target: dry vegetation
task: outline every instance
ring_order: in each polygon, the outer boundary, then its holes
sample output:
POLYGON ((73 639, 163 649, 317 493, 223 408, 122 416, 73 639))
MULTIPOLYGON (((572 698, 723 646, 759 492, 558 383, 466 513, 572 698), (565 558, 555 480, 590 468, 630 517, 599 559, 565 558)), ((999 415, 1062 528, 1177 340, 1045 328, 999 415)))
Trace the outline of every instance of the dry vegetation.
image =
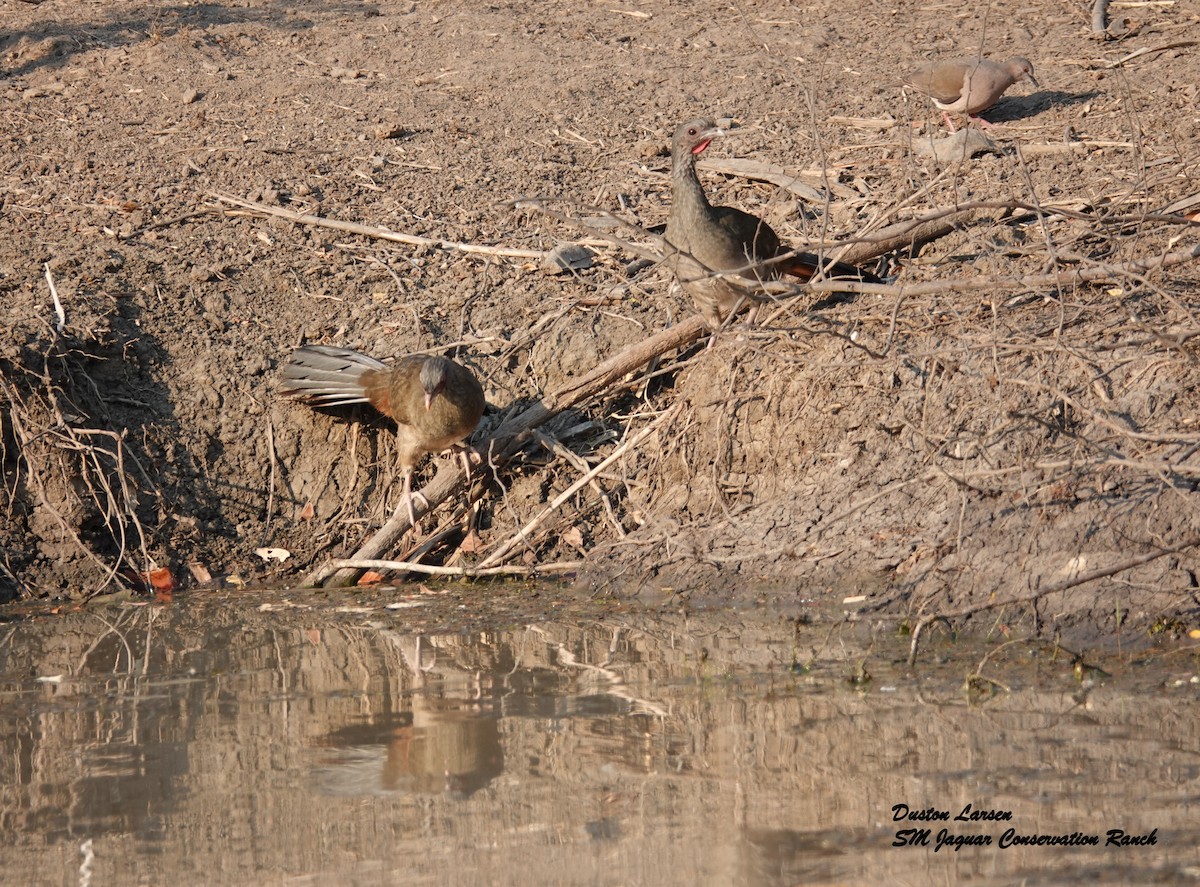
MULTIPOLYGON (((0 349, 5 522, 0 583, 29 595, 56 588, 89 595, 166 568, 175 579, 255 573, 254 547, 291 551, 290 561, 259 575, 345 583, 391 559, 423 561, 423 572, 581 573, 595 589, 624 593, 666 587, 731 592, 782 580, 796 596, 831 589, 924 617, 1017 603, 1035 627, 1066 612, 1105 623, 1194 608, 1200 396, 1197 371, 1197 120, 1172 117, 1171 64, 1200 71, 1178 21, 1147 20, 1119 43, 1092 42, 1080 17, 1044 21, 1081 56, 1038 66, 1065 86, 1001 105, 990 151, 939 165, 918 150, 941 134, 928 111, 875 83, 853 115, 831 113, 829 95, 850 74, 802 68, 778 41, 755 52, 773 78, 806 98, 808 122, 781 127, 748 84, 718 100, 745 103, 742 123, 702 175, 723 201, 755 209, 794 244, 878 269, 887 285, 815 285, 800 293, 777 289, 755 328, 732 323, 705 349, 702 327, 653 261, 659 245, 646 228, 665 218, 664 151, 669 124, 703 96, 660 92, 659 119, 620 123, 602 140, 567 117, 513 134, 517 85, 496 85, 497 110, 477 109, 472 128, 503 135, 513 157, 471 158, 465 175, 512 179, 495 202, 455 198, 475 181, 428 180, 420 193, 376 186, 357 203, 337 199, 333 180, 355 182, 336 153, 294 160, 264 150, 255 188, 204 172, 186 202, 162 199, 113 208, 94 248, 5 247, 12 339, 0 349), (275 402, 270 370, 300 338, 322 338, 388 356, 400 350, 452 350, 480 374, 496 407, 475 439, 482 463, 471 483, 445 466, 424 490, 435 512, 418 538, 392 510, 397 485, 386 428, 342 423, 275 402), (595 261, 556 276, 540 262, 562 239, 587 244, 595 261), (279 185, 280 168, 296 181, 322 179, 327 191, 279 185), (1085 590, 1039 609, 1046 593, 1085 590), (51 293, 70 279, 70 300, 51 293), (256 333, 256 315, 275 326, 256 333)), ((363 122, 378 169, 424 170, 465 141, 431 103, 428 146, 404 127, 363 122)), ((36 213, 29 151, 5 173, 18 187, 3 210, 11 223, 36 213)), ((497 7, 481 17, 449 3, 436 21, 471 29, 526 21, 497 7)), ((32 143, 40 137, 32 116, 19 116, 42 65, 29 65, 5 101, 32 143)), ((228 20, 193 23, 192 29, 235 58, 228 20)), ((646 42, 672 30, 666 6, 633 25, 646 42)), ((192 52, 175 31, 145 43, 169 59, 192 52)), ((330 41, 321 11, 310 10, 309 56, 330 41)), ((741 10, 745 29, 772 27, 753 4, 741 10)), ((334 65, 334 96, 360 75, 334 65)), ((270 35, 280 12, 266 5, 256 25, 270 35)), ((381 6, 385 24, 424 14, 381 6)), ((845 42, 833 31, 819 37, 832 53, 845 42)), ((591 9, 597 28, 626 27, 591 9)), ((591 64, 589 43, 564 48, 591 64)), ((734 50, 720 42, 701 48, 717 57, 734 50)), ((22 56, 10 38, 9 70, 22 56)), ((192 130, 215 125, 201 111, 192 130)))

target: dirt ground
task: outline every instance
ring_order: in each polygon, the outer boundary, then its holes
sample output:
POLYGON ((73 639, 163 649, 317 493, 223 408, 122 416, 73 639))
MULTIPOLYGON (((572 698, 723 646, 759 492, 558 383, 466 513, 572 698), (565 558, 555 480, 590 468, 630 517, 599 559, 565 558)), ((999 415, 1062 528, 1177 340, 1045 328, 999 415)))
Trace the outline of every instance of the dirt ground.
POLYGON ((183 588, 226 582, 293 582, 327 557, 348 555, 392 513, 400 486, 388 427, 364 414, 317 412, 276 395, 276 369, 300 342, 337 343, 387 359, 419 349, 446 349, 480 376, 492 407, 475 437, 609 357, 694 314, 663 268, 633 266, 634 252, 610 244, 576 274, 549 275, 534 254, 591 233, 511 202, 536 195, 577 216, 607 211, 647 227, 665 222, 670 202, 668 141, 677 122, 704 113, 734 123, 705 158, 774 164, 786 174, 773 183, 701 169, 712 197, 763 215, 789 242, 812 249, 935 210, 977 207, 951 234, 869 263, 890 280, 889 291, 781 302, 755 328, 734 325, 555 417, 480 502, 475 531, 464 538, 447 507, 423 529, 451 528, 427 554, 429 563, 480 563, 619 444, 661 419, 655 430, 547 516, 504 562, 531 567, 584 559, 583 587, 610 594, 850 596, 864 609, 953 614, 1006 600, 988 624, 1042 629, 1079 618, 1101 631, 1127 619, 1177 628, 1196 617, 1200 416, 1197 266, 1112 270, 1087 283, 1070 275, 1195 248, 1200 74, 1194 5, 1113 6, 1123 39, 1094 40, 1089 3, 1040 0, 991 7, 855 2, 267 2, 168 4, 6 0, 0 30, 0 279, 3 472, 0 595, 89 595, 157 567, 183 588), (992 57, 1029 56, 1041 86, 1017 85, 988 115, 996 151, 943 167, 918 150, 946 132, 935 109, 894 84, 927 60, 974 53, 981 44, 992 57), (431 239, 415 246, 238 209, 220 196, 431 239), (455 244, 530 252, 529 256, 466 251, 455 244), (291 552, 285 563, 255 554, 264 547, 291 552))

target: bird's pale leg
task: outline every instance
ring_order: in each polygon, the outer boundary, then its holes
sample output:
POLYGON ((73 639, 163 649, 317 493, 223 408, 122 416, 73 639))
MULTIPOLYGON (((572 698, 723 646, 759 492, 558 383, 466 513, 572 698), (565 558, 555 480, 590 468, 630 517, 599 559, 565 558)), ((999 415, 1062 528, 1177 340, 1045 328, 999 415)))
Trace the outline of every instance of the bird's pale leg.
POLYGON ((413 470, 410 466, 404 470, 402 501, 397 507, 396 514, 402 508, 406 508, 410 521, 410 526, 415 533, 420 533, 413 503, 414 497, 419 497, 424 511, 429 511, 430 503, 422 493, 413 491, 411 486, 413 470))
POLYGON ((457 456, 461 463, 465 478, 466 484, 470 486, 472 477, 470 451, 467 447, 460 445, 457 451, 457 456))
POLYGON ((948 112, 943 111, 944 120, 947 127, 950 133, 952 134, 956 132, 956 128, 948 112))

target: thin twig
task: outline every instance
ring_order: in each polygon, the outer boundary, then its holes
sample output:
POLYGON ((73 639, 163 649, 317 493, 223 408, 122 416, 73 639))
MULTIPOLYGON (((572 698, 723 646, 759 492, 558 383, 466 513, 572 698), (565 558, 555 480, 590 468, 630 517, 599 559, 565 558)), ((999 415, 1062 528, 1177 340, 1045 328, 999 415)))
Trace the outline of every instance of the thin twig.
POLYGON ((762 282, 761 289, 775 298, 786 297, 802 293, 835 293, 848 292, 912 297, 941 294, 948 292, 970 292, 990 290, 1038 290, 1128 278, 1188 263, 1200 257, 1200 243, 1189 248, 1150 258, 1133 260, 1127 262, 1075 268, 1051 273, 1017 277, 985 276, 961 277, 914 284, 873 284, 842 280, 832 280, 809 284, 800 288, 776 281, 762 282))
POLYGON ((515 547, 522 542, 551 514, 609 466, 655 431, 669 418, 679 411, 678 403, 632 438, 622 443, 611 454, 574 482, 537 515, 529 521, 512 537, 480 562, 479 568, 486 568, 501 561, 515 547))
POLYGON ((368 570, 418 573, 428 575, 464 578, 480 578, 492 576, 530 576, 559 574, 577 571, 584 565, 582 561, 557 562, 528 567, 515 566, 479 567, 452 567, 411 563, 406 561, 398 561, 375 559, 331 559, 313 574, 315 581, 309 583, 307 578, 305 584, 319 585, 324 579, 339 571, 347 570, 357 572, 368 570))
POLYGON ((1095 581, 1156 560, 1164 556, 1182 553, 1200 545, 1200 537, 1194 537, 1180 546, 1151 552, 1057 582, 1028 594, 1011 598, 990 601, 949 611, 943 611, 921 618, 914 627, 910 644, 909 665, 915 664, 921 634, 928 625, 935 621, 966 617, 998 607, 1036 602, 1043 597, 1095 581))
MULTIPOLYGON (((560 440, 540 431, 534 431, 534 438, 542 447, 558 456, 566 461, 582 473, 587 473, 591 468, 584 459, 564 445, 560 440)), ((597 478, 590 480, 590 485, 596 493, 601 505, 619 537, 623 538, 627 534, 617 518, 607 494, 597 478)), ((609 437, 615 436, 610 432, 609 437)))
POLYGON ((1117 60, 1111 62, 1106 66, 1110 69, 1119 67, 1124 65, 1128 62, 1143 56, 1173 49, 1191 46, 1195 45, 1197 41, 1189 40, 1184 40, 1161 45, 1154 47, 1142 47, 1117 60))
POLYGON ((487 246, 450 241, 394 232, 384 228, 337 220, 244 200, 228 195, 213 192, 209 195, 219 201, 262 215, 278 217, 299 224, 328 228, 383 240, 417 246, 426 246, 472 254, 541 260, 547 255, 547 251, 487 246))
MULTIPOLYGON (((662 355, 697 341, 709 328, 701 317, 696 315, 618 353, 578 379, 572 379, 507 421, 488 440, 477 445, 476 450, 487 454, 486 462, 495 472, 507 465, 525 445, 528 433, 558 413, 608 389, 616 382, 662 355)), ((413 502, 417 516, 432 510, 463 489, 466 481, 461 471, 444 466, 413 502), (429 509, 422 508, 421 497, 429 504, 429 509)), ((400 510, 353 554, 353 559, 371 559, 389 550, 410 527, 406 508, 400 510)), ((352 585, 356 578, 355 569, 343 569, 327 579, 332 586, 352 585)), ((469 492, 471 498, 482 495, 487 486, 480 481, 469 492)), ((311 573, 303 579, 303 585, 317 585, 316 574, 311 573)))
POLYGON ((273 516, 275 489, 277 455, 275 448, 273 430, 273 423, 268 416, 266 424, 267 457, 269 461, 269 470, 267 484, 267 498, 264 529, 260 538, 264 545, 269 535, 273 516))
POLYGON ((45 276, 52 298, 56 319, 55 330, 57 334, 61 336, 65 328, 66 321, 64 308, 61 301, 48 263, 44 263, 44 270, 45 276))

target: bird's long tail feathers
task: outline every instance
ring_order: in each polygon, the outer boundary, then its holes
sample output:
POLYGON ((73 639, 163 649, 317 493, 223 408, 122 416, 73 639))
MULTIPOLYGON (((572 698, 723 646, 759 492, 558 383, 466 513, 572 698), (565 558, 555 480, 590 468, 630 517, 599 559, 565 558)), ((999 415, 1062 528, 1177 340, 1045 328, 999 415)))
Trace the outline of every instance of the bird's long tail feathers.
POLYGON ((822 264, 818 257, 809 253, 798 253, 779 265, 782 272, 807 281, 815 276, 819 268, 823 268, 826 278, 847 278, 867 283, 885 283, 882 279, 872 273, 843 262, 826 262, 822 264))
POLYGON ((368 402, 361 377, 368 372, 386 371, 389 367, 382 362, 353 350, 331 346, 307 345, 296 349, 281 372, 280 392, 285 396, 300 399, 319 406, 332 406, 368 402))

